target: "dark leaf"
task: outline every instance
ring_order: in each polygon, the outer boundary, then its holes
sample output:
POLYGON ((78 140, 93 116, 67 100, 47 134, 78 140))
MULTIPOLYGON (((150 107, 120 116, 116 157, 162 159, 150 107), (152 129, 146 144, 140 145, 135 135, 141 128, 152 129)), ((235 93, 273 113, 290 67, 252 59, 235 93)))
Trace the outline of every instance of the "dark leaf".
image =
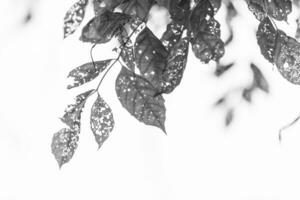
POLYGON ((249 88, 244 88, 242 94, 243 100, 244 98, 247 102, 251 103, 252 99, 252 97, 253 89, 255 88, 251 87, 249 88))
POLYGON ((217 61, 217 66, 215 72, 214 71, 215 76, 219 77, 220 76, 222 75, 233 66, 234 66, 234 63, 233 62, 226 65, 221 64, 218 62, 217 61))
POLYGON ((108 65, 110 64, 111 60, 110 58, 109 60, 99 61, 94 62, 87 63, 76 68, 71 71, 68 76, 69 77, 73 78, 73 83, 68 85, 68 87, 66 88, 70 89, 76 87, 77 87, 95 79, 101 72, 105 70, 108 65))
POLYGON ((90 90, 88 91, 83 93, 77 96, 76 95, 75 102, 76 103, 68 105, 62 118, 61 117, 61 121, 65 123, 67 125, 73 130, 75 130, 79 132, 80 126, 81 113, 85 103, 88 96, 91 95, 94 90, 90 90))
POLYGON ((183 32, 184 26, 181 25, 173 21, 167 25, 167 28, 163 35, 161 39, 161 41, 167 51, 170 51, 174 46, 174 45, 178 43, 181 37, 183 32))
POLYGON ((96 15, 100 15, 101 14, 107 10, 112 11, 124 1, 125 0, 93 0, 94 11, 96 15))
POLYGON ((188 38, 182 38, 172 49, 167 59, 168 61, 167 66, 163 73, 162 92, 165 93, 171 93, 180 83, 186 66, 188 53, 189 42, 188 38))
POLYGON ((98 143, 98 148, 99 146, 99 149, 109 136, 109 135, 112 131, 114 127, 114 120, 112 110, 102 98, 99 94, 97 99, 94 103, 92 107, 91 112, 90 123, 91 129, 95 137, 96 142, 98 143))
POLYGON ((155 96, 158 92, 151 84, 151 83, 142 77, 135 74, 131 72, 127 69, 124 66, 117 78, 116 83, 116 92, 119 99, 123 107, 132 115, 137 119, 147 125, 155 126, 161 129, 165 132, 165 125, 164 125, 166 117, 165 114, 166 110, 164 104, 164 98, 160 95, 155 96))
POLYGON ((190 15, 190 0, 171 0, 169 4, 169 12, 172 20, 181 25, 185 26, 187 29, 188 19, 190 15))
POLYGON ((122 46, 121 48, 121 52, 120 52, 122 60, 124 61, 128 68, 132 70, 133 72, 135 69, 135 57, 134 53, 133 44, 126 30, 124 29, 120 35, 119 38, 119 42, 120 42, 122 46))
POLYGON ((197 58, 199 58, 202 62, 207 63, 211 60, 217 61, 223 56, 225 51, 224 48, 224 44, 220 38, 220 26, 218 22, 213 18, 214 13, 211 4, 208 0, 201 0, 193 10, 190 17, 190 34, 192 46, 192 50, 193 50, 197 58))
POLYGON ((254 86, 258 88, 267 93, 269 93, 269 85, 267 81, 260 70, 255 64, 251 63, 250 67, 251 67, 254 77, 254 83, 253 81, 254 86))
POLYGON ((64 38, 65 38, 75 32, 75 31, 79 26, 83 20, 85 13, 85 9, 88 2, 88 0, 80 0, 74 4, 67 12, 64 18, 64 28, 63 26, 64 32, 64 38))
POLYGON ((59 167, 62 167, 62 165, 68 162, 73 156, 76 149, 78 145, 79 135, 78 137, 79 132, 74 130, 65 128, 63 129, 62 129, 58 132, 54 134, 52 141, 51 147, 53 155, 54 155, 56 160, 57 160, 59 167))
POLYGON ((137 67, 140 71, 141 75, 145 78, 157 89, 161 86, 163 70, 166 68, 167 63, 167 59, 168 53, 158 38, 153 34, 151 30, 146 27, 137 37, 135 43, 135 49, 134 49, 137 67))
POLYGON ((250 11, 252 11, 256 18, 260 21, 264 20, 268 15, 277 20, 282 21, 282 20, 287 21, 287 17, 292 11, 292 4, 291 0, 247 0, 248 6, 250 11))
MULTIPOLYGON (((209 0, 209 3, 210 1, 212 8, 213 6, 214 13, 218 13, 216 12, 220 9, 222 2, 221 0, 209 0)), ((198 3, 203 0, 196 0, 195 3, 198 3)))
POLYGON ((83 28, 82 33, 80 40, 84 42, 99 43, 97 44, 104 43, 105 43, 109 41, 115 36, 119 35, 122 31, 123 25, 127 23, 130 19, 131 18, 127 15, 122 13, 114 13, 110 11, 106 10, 106 11, 102 13, 94 18, 83 28))
POLYGON ((150 9, 154 3, 154 0, 125 0, 123 4, 120 5, 120 9, 126 14, 138 17, 144 21, 146 21, 149 13, 150 9))
POLYGON ((232 123, 234 116, 234 110, 233 109, 229 109, 226 114, 225 120, 225 124, 227 127, 232 123))
POLYGON ((267 18, 261 22, 258 29, 257 34, 258 43, 260 47, 262 53, 271 63, 275 63, 279 71, 285 79, 289 81, 294 84, 300 84, 300 45, 295 39, 288 36, 281 30, 276 30, 273 26, 270 20, 267 18))

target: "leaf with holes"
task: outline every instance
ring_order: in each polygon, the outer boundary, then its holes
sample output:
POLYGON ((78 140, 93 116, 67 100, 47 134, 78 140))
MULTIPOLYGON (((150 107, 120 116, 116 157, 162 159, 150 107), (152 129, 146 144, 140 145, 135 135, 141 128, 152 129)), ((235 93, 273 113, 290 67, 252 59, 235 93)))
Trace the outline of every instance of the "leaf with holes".
POLYGON ((162 43, 167 51, 170 51, 179 41, 181 37, 183 32, 184 26, 183 26, 179 24, 174 21, 173 21, 167 25, 167 29, 166 30, 163 34, 160 40, 161 40, 162 43))
POLYGON ((156 126, 165 132, 165 125, 164 125, 166 117, 165 114, 166 110, 163 97, 160 95, 156 95, 158 91, 151 85, 151 83, 144 78, 133 73, 128 70, 127 68, 123 67, 121 71, 116 80, 116 91, 118 98, 125 109, 138 120, 148 125, 156 126))
POLYGON ((150 9, 155 2, 154 0, 125 0, 123 4, 120 5, 120 9, 125 13, 129 15, 138 17, 144 21, 147 21, 147 17, 149 13, 150 9))
POLYGON ((109 60, 99 61, 87 63, 78 67, 74 69, 69 73, 68 77, 73 78, 73 82, 70 84, 69 84, 67 88, 70 89, 76 87, 77 87, 91 81, 96 78, 99 74, 105 70, 112 60, 111 59, 107 59, 109 60))
POLYGON ((220 25, 213 17, 214 14, 210 2, 207 0, 201 0, 196 6, 193 10, 190 17, 190 28, 189 32, 191 39, 192 48, 197 58, 199 58, 202 62, 207 63, 211 60, 217 61, 223 56, 225 51, 224 48, 224 44, 220 38, 220 25))
POLYGON ((161 85, 163 71, 166 67, 167 63, 167 59, 168 53, 158 38, 154 35, 150 29, 146 27, 138 36, 136 39, 134 49, 137 68, 140 70, 141 75, 149 81, 155 88, 159 89, 161 85))
POLYGON ((287 21, 287 17, 292 11, 292 4, 291 0, 247 0, 249 10, 254 14, 256 18, 260 21, 264 20, 267 16, 271 16, 273 18, 277 20, 282 21, 282 20, 287 21))
POLYGON ((52 152, 56 159, 60 168, 62 167, 62 165, 70 161, 73 156, 76 149, 78 145, 79 136, 79 132, 71 129, 64 128, 54 134, 51 146, 52 152))
POLYGON ((289 81, 294 84, 300 84, 300 44, 295 39, 288 36, 281 30, 276 30, 273 26, 271 22, 267 17, 260 24, 257 33, 257 38, 259 46, 264 57, 270 61, 271 63, 275 63, 279 71, 283 77, 289 81))
POLYGON ((112 131, 114 127, 114 121, 113 114, 111 109, 108 105, 99 94, 98 96, 92 107, 91 112, 90 123, 91 129, 95 137, 95 139, 98 145, 98 148, 100 148, 109 136, 109 135, 112 131))
POLYGON ((269 93, 269 85, 267 81, 261 71, 255 64, 251 63, 251 65, 250 66, 253 73, 254 78, 253 85, 258 88, 267 93, 269 93))
POLYGON ((94 90, 90 90, 88 91, 83 93, 77 96, 76 95, 75 102, 76 103, 68 105, 62 118, 61 119, 62 123, 63 122, 71 128, 71 129, 80 131, 78 130, 80 129, 80 125, 81 113, 87 98, 94 90))
POLYGON ((187 37, 186 38, 182 38, 175 46, 171 51, 168 57, 168 61, 166 69, 163 72, 162 92, 165 93, 171 93, 180 83, 186 66, 188 53, 189 43, 189 41, 187 37))
POLYGON ((80 0, 74 4, 67 12, 64 18, 64 25, 63 30, 64 28, 64 38, 68 37, 70 35, 75 32, 75 31, 80 25, 85 15, 85 11, 88 0, 80 0))
POLYGON ((83 28, 82 33, 80 40, 84 42, 97 43, 99 44, 108 42, 109 41, 115 36, 119 35, 122 31, 124 24, 125 24, 130 20, 130 16, 127 15, 122 13, 114 13, 110 11, 106 10, 106 11, 92 19, 87 25, 83 28))

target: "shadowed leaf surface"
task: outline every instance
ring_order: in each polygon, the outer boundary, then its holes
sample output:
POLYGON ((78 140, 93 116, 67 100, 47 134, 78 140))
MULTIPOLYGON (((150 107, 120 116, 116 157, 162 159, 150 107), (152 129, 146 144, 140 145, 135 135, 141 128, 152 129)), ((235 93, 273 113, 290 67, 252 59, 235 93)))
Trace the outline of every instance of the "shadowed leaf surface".
POLYGON ((120 9, 124 11, 123 12, 129 15, 135 16, 138 17, 143 20, 146 20, 149 13, 150 9, 154 3, 154 0, 124 0, 122 4, 120 5, 120 9))
POLYGON ((51 147, 53 155, 54 155, 56 160, 57 160, 59 167, 62 167, 62 165, 68 162, 73 156, 76 149, 78 145, 79 135, 78 137, 79 132, 71 129, 63 128, 65 129, 62 129, 58 132, 54 134, 52 141, 51 147))
POLYGON ((109 135, 112 131, 114 127, 114 121, 113 114, 111 109, 108 105, 99 94, 97 98, 92 107, 91 112, 90 123, 91 129, 95 137, 95 139, 98 145, 98 148, 100 148, 109 136, 109 135))
POLYGON ((95 17, 83 28, 82 33, 80 40, 84 42, 96 43, 100 44, 101 43, 105 43, 109 41, 115 36, 119 35, 122 31, 123 25, 129 22, 130 18, 128 15, 121 13, 114 13, 110 11, 106 10, 106 11, 95 17))
POLYGON ((130 72, 127 68, 123 67, 120 73, 117 78, 116 83, 116 92, 119 99, 123 107, 132 115, 138 120, 146 124, 146 125, 150 125, 155 126, 161 129, 165 132, 165 125, 164 127, 165 119, 165 113, 166 111, 163 97, 160 95, 155 96, 158 92, 151 84, 151 83, 144 78, 130 72))
POLYGON ((220 38, 220 24, 213 18, 214 12, 211 3, 207 0, 201 0, 193 10, 190 17, 190 33, 192 46, 192 50, 194 51, 196 57, 200 59, 202 62, 207 63, 211 60, 217 61, 223 56, 225 51, 224 44, 220 38))
POLYGON ((64 28, 63 26, 64 32, 64 38, 68 37, 70 35, 75 32, 75 31, 80 25, 85 15, 85 9, 88 2, 88 0, 80 0, 74 4, 67 12, 64 18, 64 28))
POLYGON ((70 89, 76 87, 77 87, 95 79, 99 74, 105 70, 112 60, 110 58, 109 60, 99 61, 94 62, 87 63, 78 67, 74 69, 69 73, 68 77, 73 78, 73 83, 68 85, 68 87, 66 88, 70 89))

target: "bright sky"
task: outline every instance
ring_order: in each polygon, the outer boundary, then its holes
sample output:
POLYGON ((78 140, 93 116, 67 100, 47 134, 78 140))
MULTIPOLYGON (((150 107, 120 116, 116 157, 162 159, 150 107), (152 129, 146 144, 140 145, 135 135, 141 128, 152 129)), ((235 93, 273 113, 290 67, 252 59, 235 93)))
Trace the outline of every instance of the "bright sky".
MULTIPOLYGON (((66 11, 74 1, 70 0, 33 0, 33 20, 24 27, 22 21, 28 7, 26 0, 2 0, 0 10, 0 75, 1 106, 0 117, 0 159, 0 200, 64 200, 68 199, 79 200, 85 199, 126 200, 200 200, 300 200, 300 122, 285 132, 282 143, 278 143, 278 130, 291 121, 300 113, 300 87, 291 84, 281 77, 276 68, 263 59, 259 52, 254 33, 258 23, 242 1, 234 1, 241 15, 234 21, 236 39, 228 49, 224 61, 236 60, 236 66, 219 79, 213 76, 214 66, 201 64, 191 52, 182 83, 172 94, 166 97, 167 116, 166 125, 168 136, 164 135, 159 129, 146 126, 138 122, 123 109, 115 96, 114 81, 121 66, 116 65, 110 73, 101 88, 102 95, 114 112, 116 126, 111 136, 99 151, 89 128, 89 109, 93 102, 89 100, 82 118, 83 122, 79 146, 71 162, 59 169, 50 148, 52 135, 64 126, 59 119, 65 107, 75 95, 94 87, 97 81, 72 91, 67 91, 66 74, 73 68, 90 61, 89 54, 90 45, 78 42, 80 31, 63 41, 62 36, 62 20, 66 11), (232 126, 228 129, 224 128, 225 108, 215 109, 212 104, 222 95, 231 90, 251 83, 252 76, 249 66, 251 61, 256 63, 270 83, 271 91, 269 96, 259 91, 254 94, 252 105, 239 100, 238 94, 232 96, 229 106, 235 106, 237 110, 232 126)), ((94 54, 96 60, 115 56, 107 49, 113 49, 112 44, 96 47, 94 54)), ((297 14, 292 14, 289 19, 290 27, 287 32, 293 35, 295 26, 293 20, 297 14)), ((84 24, 92 16, 90 7, 84 24)), ((221 20, 225 10, 221 10, 217 17, 221 20)), ((221 36, 225 39, 228 34, 225 29, 221 36)))

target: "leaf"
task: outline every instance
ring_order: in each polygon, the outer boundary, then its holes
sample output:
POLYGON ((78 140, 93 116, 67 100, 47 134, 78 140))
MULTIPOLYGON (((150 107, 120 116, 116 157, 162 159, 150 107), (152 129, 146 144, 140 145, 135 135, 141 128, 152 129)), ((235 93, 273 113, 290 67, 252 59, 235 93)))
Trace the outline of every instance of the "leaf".
POLYGON ((124 24, 126 24, 130 19, 131 18, 127 15, 122 13, 113 12, 106 10, 106 11, 92 19, 87 25, 83 28, 82 33, 80 40, 84 42, 97 43, 99 44, 108 42, 109 41, 115 36, 120 34, 122 30, 124 24))
POLYGON ((294 84, 300 84, 300 45, 295 39, 288 36, 281 30, 276 30, 273 26, 270 20, 267 18, 261 22, 258 29, 257 34, 257 39, 262 53, 264 57, 270 61, 271 63, 275 63, 279 71, 283 77, 289 81, 294 84))
POLYGON ((227 5, 226 21, 227 27, 228 25, 230 35, 226 41, 225 42, 225 46, 232 42, 234 35, 232 23, 233 18, 237 16, 237 11, 231 1, 229 1, 227 5))
POLYGON ((289 0, 247 0, 249 10, 254 14, 256 18, 260 21, 264 20, 267 16, 271 16, 273 18, 277 20, 282 21, 282 20, 287 21, 287 17, 292 11, 292 2, 289 0))
POLYGON ((225 120, 225 124, 227 128, 232 122, 234 117, 234 110, 233 109, 229 109, 226 114, 225 120))
POLYGON ((68 37, 70 35, 75 32, 75 31, 80 25, 85 15, 85 11, 88 1, 89 0, 79 0, 68 10, 64 18, 64 28, 63 26, 64 32, 64 38, 68 37))
MULTIPOLYGON (((222 2, 221 0, 209 0, 209 3, 210 1, 212 8, 213 6, 214 13, 217 13, 221 6, 222 2)), ((203 0, 196 0, 195 2, 196 4, 200 2, 201 1, 203 0)))
POLYGON ((168 61, 166 69, 163 72, 162 92, 165 93, 171 93, 180 83, 186 66, 188 53, 189 43, 189 41, 187 37, 185 37, 180 40, 171 51, 168 57, 168 61))
POLYGON ((83 93, 77 96, 76 95, 75 102, 76 103, 68 105, 62 118, 61 117, 61 121, 65 123, 67 125, 73 130, 79 131, 80 127, 80 125, 81 113, 84 106, 86 100, 88 96, 90 96, 94 90, 90 90, 88 91, 83 93))
POLYGON ((107 59, 109 60, 100 61, 92 62, 84 64, 74 69, 69 73, 68 77, 74 78, 73 79, 73 83, 68 85, 68 87, 66 88, 70 89, 76 87, 77 87, 95 79, 99 74, 105 70, 112 60, 111 59, 107 59))
POLYGON ((269 85, 267 81, 264 76, 260 70, 255 64, 251 63, 251 65, 250 66, 253 73, 254 78, 253 85, 258 88, 267 93, 269 93, 269 85))
POLYGON ((120 5, 120 9, 126 14, 138 17, 144 21, 147 21, 147 17, 149 13, 150 9, 154 3, 154 0, 126 0, 120 5))
POLYGON ((132 115, 138 120, 148 125, 156 126, 165 132, 165 125, 164 125, 166 117, 165 115, 166 109, 164 105, 164 98, 160 95, 155 96, 158 92, 151 84, 151 83, 144 78, 133 73, 124 67, 122 69, 116 80, 116 92, 119 99, 123 107, 132 115))
POLYGON ((169 51, 178 43, 181 37, 183 32, 184 26, 183 26, 179 24, 174 21, 173 21, 167 25, 167 29, 166 30, 163 34, 161 39, 160 39, 166 50, 169 51))
POLYGON ((133 72, 135 69, 135 57, 134 53, 133 44, 126 30, 124 28, 118 39, 122 46, 121 49, 120 55, 122 59, 125 63, 129 69, 131 69, 133 72))
POLYGON ((91 112, 90 123, 91 129, 95 137, 95 139, 98 144, 99 149, 109 136, 109 135, 112 131, 114 127, 115 122, 114 121, 112 110, 102 98, 99 94, 97 98, 92 107, 91 112))
POLYGON ((214 71, 215 76, 219 77, 221 76, 227 71, 234 66, 235 62, 234 64, 233 62, 225 65, 221 64, 218 62, 217 61, 217 66, 215 72, 214 71))
POLYGON ((105 12, 105 10, 113 11, 116 7, 120 5, 124 0, 93 0, 94 11, 96 15, 100 15, 101 13, 105 12))
POLYGON ((202 62, 207 63, 211 60, 217 61, 223 56, 225 51, 224 48, 224 44, 220 38, 220 25, 213 17, 213 12, 211 4, 208 0, 201 0, 196 6, 193 10, 190 17, 190 28, 189 33, 191 38, 192 48, 194 52, 196 57, 200 59, 202 62))
POLYGON ((253 91, 254 88, 252 86, 248 88, 244 88, 242 94, 243 100, 244 98, 247 102, 251 103, 252 99, 252 95, 253 91))
POLYGON ((76 149, 78 145, 79 135, 78 137, 79 132, 71 129, 64 128, 54 134, 51 146, 52 152, 56 159, 60 168, 62 167, 62 165, 70 161, 73 156, 76 149))
POLYGON ((134 49, 137 68, 140 70, 141 75, 149 81, 154 87, 158 89, 161 85, 162 79, 162 75, 163 71, 166 67, 167 63, 167 59, 168 53, 158 38, 154 35, 150 29, 146 27, 137 37, 135 42, 134 49))

